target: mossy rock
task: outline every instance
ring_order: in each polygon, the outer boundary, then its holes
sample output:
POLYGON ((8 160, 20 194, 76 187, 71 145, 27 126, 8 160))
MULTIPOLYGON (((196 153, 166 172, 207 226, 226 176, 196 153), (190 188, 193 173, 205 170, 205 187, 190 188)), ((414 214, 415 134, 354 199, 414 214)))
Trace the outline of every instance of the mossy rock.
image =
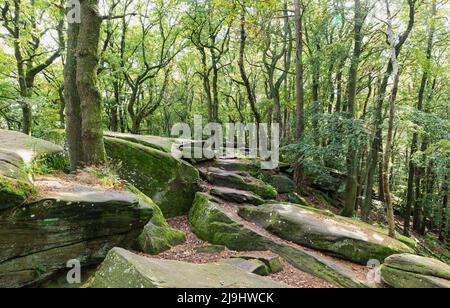
POLYGON ((150 206, 153 210, 153 216, 144 228, 142 232, 137 239, 138 243, 137 249, 142 252, 155 255, 170 249, 175 246, 184 243, 186 240, 185 234, 181 231, 171 228, 164 217, 159 207, 149 198, 132 185, 127 184, 127 189, 131 192, 138 196, 141 202, 145 203, 145 206, 150 206))
POLYGON ((273 176, 269 176, 269 184, 271 184, 280 194, 289 193, 295 192, 296 188, 296 186, 294 182, 288 177, 284 175, 271 175, 273 176))
POLYGON ((259 196, 251 192, 234 189, 230 188, 222 187, 215 187, 209 192, 213 195, 221 198, 227 201, 234 202, 241 204, 252 204, 257 206, 266 202, 259 196))
POLYGON ((33 186, 28 182, 13 179, 6 177, 0 175, 0 210, 6 209, 11 207, 15 207, 23 204, 33 192, 33 186))
POLYGON ((223 170, 227 171, 244 172, 248 172, 253 174, 261 172, 260 163, 256 160, 233 159, 218 159, 214 161, 214 166, 223 170))
POLYGON ((281 284, 273 281, 244 271, 225 263, 196 264, 169 260, 152 259, 147 257, 137 255, 123 249, 115 248, 109 252, 107 257, 87 286, 93 288, 283 288, 287 286, 281 284))
POLYGON ((383 282, 390 286, 394 288, 423 289, 441 288, 448 289, 450 288, 450 281, 448 280, 436 277, 418 274, 417 273, 400 270, 383 265, 382 264, 381 270, 381 274, 383 282))
POLYGON ((226 260, 222 261, 222 263, 228 264, 243 271, 261 276, 266 276, 270 275, 270 271, 268 267, 267 267, 265 263, 257 259, 251 259, 235 258, 231 258, 226 260))
POLYGON ((369 260, 375 259, 382 261, 390 255, 407 252, 413 252, 411 248, 400 242, 382 234, 375 232, 369 228, 364 228, 361 224, 357 225, 342 221, 335 217, 321 214, 320 211, 314 211, 305 207, 301 207, 294 204, 284 203, 273 203, 271 204, 266 204, 256 207, 245 206, 240 208, 239 215, 245 219, 254 223, 264 228, 274 234, 286 240, 294 242, 301 245, 331 253, 347 260, 366 265, 369 260))
POLYGON ((283 266, 279 257, 277 256, 261 256, 257 257, 251 256, 239 256, 236 258, 239 258, 247 260, 256 260, 265 264, 269 271, 269 273, 277 273, 283 271, 283 266))
POLYGON ((122 162, 122 167, 119 171, 119 175, 152 199, 161 209, 165 217, 169 218, 186 214, 189 210, 195 197, 195 193, 200 190, 199 184, 200 180, 199 172, 192 166, 185 162, 175 158, 170 154, 139 144, 115 138, 105 138, 105 145, 109 158, 122 162))
POLYGON ((438 260, 421 256, 409 254, 402 254, 400 255, 395 255, 391 256, 385 260, 384 265, 399 270, 416 273, 421 275, 432 276, 448 280, 450 280, 450 266, 438 260))
POLYGON ((265 199, 276 199, 278 194, 276 190, 270 185, 256 178, 245 172, 235 172, 225 171, 221 169, 213 168, 209 168, 207 174, 206 172, 206 177, 209 182, 214 185, 226 187, 246 191, 250 191, 256 194, 265 199))
POLYGON ((19 209, 13 208, 0 211, 0 287, 12 287, 35 286, 62 270, 66 268, 66 261, 74 259, 79 260, 82 266, 98 264, 104 259, 108 251, 114 247, 130 247, 134 246, 139 235, 154 213, 154 209, 143 202, 135 195, 127 192, 93 190, 87 187, 81 191, 73 192, 54 192, 31 204, 26 204, 19 209))
POLYGON ((260 250, 265 250, 270 241, 258 234, 235 222, 226 211, 222 209, 216 201, 210 196, 204 193, 197 193, 193 206, 190 211, 189 216, 189 223, 192 231, 202 239, 216 245, 224 245, 230 249, 239 251, 260 250))
MULTIPOLYGON (((335 216, 338 220, 356 225, 361 227, 367 229, 374 231, 374 232, 382 234, 386 236, 389 236, 389 231, 388 229, 375 226, 368 224, 360 220, 353 218, 349 218, 341 216, 335 216)), ((396 234, 396 240, 401 242, 409 247, 410 249, 411 250, 407 252, 411 252, 416 249, 416 244, 415 240, 400 234, 396 234)))
POLYGON ((313 207, 305 198, 301 196, 297 193, 296 192, 292 192, 288 194, 288 196, 289 202, 297 204, 304 206, 311 207, 313 207))
POLYGON ((171 153, 173 146, 177 140, 173 138, 166 138, 157 136, 139 135, 130 134, 114 132, 105 132, 103 136, 107 137, 120 139, 134 143, 136 143, 167 153, 171 153))
POLYGON ((62 153, 63 149, 55 144, 23 134, 18 132, 6 130, 0 130, 0 210, 24 204, 25 202, 34 192, 33 186, 31 182, 34 164, 37 160, 45 157, 62 153))
POLYGON ((217 200, 205 193, 197 193, 193 206, 189 214, 189 223, 192 231, 200 238, 212 244, 219 245, 223 245, 233 250, 240 251, 272 251, 286 259, 293 265, 301 270, 326 280, 339 286, 357 288, 368 287, 358 279, 351 270, 343 267, 333 261, 313 253, 277 242, 241 223, 237 221, 235 217, 220 205, 217 200))

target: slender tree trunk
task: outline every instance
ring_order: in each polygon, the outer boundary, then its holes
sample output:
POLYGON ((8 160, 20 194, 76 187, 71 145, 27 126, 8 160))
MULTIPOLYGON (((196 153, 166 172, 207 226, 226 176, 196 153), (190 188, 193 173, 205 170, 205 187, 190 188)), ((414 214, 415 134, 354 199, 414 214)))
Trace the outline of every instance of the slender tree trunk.
MULTIPOLYGON (((298 143, 302 143, 304 136, 305 125, 304 112, 304 95, 303 72, 303 23, 301 1, 299 0, 295 0, 294 4, 295 6, 295 17, 296 49, 296 92, 297 96, 296 101, 296 138, 298 143)), ((295 166, 295 181, 299 190, 303 186, 304 176, 304 167, 302 162, 298 162, 295 166)))
MULTIPOLYGON (((354 35, 354 50, 349 74, 348 97, 348 101, 347 105, 349 114, 351 118, 356 118, 356 93, 357 87, 359 61, 362 50, 362 39, 363 41, 362 29, 365 19, 366 14, 362 10, 360 0, 355 0, 354 35)), ((342 212, 343 216, 351 217, 354 215, 356 207, 356 201, 358 186, 358 159, 357 150, 354 145, 357 141, 357 136, 352 136, 352 140, 350 142, 347 157, 347 176, 344 208, 342 212)))
POLYGON ((246 7, 242 6, 240 32, 240 38, 239 61, 239 67, 241 76, 247 93, 247 97, 249 101, 250 106, 256 122, 258 128, 262 120, 260 114, 257 108, 256 98, 245 68, 245 54, 247 35, 245 28, 246 22, 246 17, 245 8, 246 7))
POLYGON ((345 61, 342 61, 342 65, 339 70, 336 77, 337 89, 337 96, 336 101, 335 112, 338 113, 342 111, 341 108, 342 110, 342 85, 343 69, 345 61))
POLYGON ((112 108, 111 106, 110 114, 111 112, 110 127, 111 131, 116 132, 118 131, 119 123, 118 107, 119 107, 121 103, 120 90, 120 86, 118 81, 114 81, 113 83, 114 91, 114 102, 112 108))
POLYGON ((76 57, 79 31, 79 24, 75 23, 69 23, 67 33, 67 41, 66 62, 64 68, 64 79, 65 97, 66 133, 66 137, 68 145, 71 168, 74 171, 81 166, 83 159, 82 139, 81 130, 81 107, 76 80, 77 64, 77 59, 76 57))
POLYGON ((104 164, 106 156, 103 139, 102 118, 102 100, 97 85, 98 48, 100 35, 100 29, 102 20, 98 12, 98 0, 81 0, 81 21, 78 40, 77 57, 77 86, 80 97, 82 121, 82 137, 84 162, 88 165, 104 164))
POLYGON ((439 228, 439 240, 443 242, 446 242, 448 234, 448 227, 449 229, 447 213, 449 197, 448 182, 449 178, 447 174, 444 178, 443 189, 442 205, 441 214, 441 220, 439 228))
POLYGON ((420 234, 423 236, 427 235, 426 234, 428 219, 431 216, 432 212, 432 208, 434 200, 433 195, 434 188, 436 179, 436 176, 433 170, 434 170, 435 166, 431 163, 430 163, 427 169, 426 179, 425 192, 425 199, 423 213, 421 226, 420 230, 420 234))
POLYGON ((388 19, 388 34, 391 47, 391 57, 393 66, 394 82, 391 99, 390 98, 388 129, 385 146, 383 166, 383 190, 386 200, 387 214, 387 218, 389 229, 389 236, 395 238, 396 234, 395 229, 395 221, 394 212, 390 187, 390 167, 393 138, 394 123, 396 107, 395 105, 397 96, 400 77, 397 56, 395 46, 395 37, 392 26, 392 20, 390 8, 388 0, 385 0, 388 19))

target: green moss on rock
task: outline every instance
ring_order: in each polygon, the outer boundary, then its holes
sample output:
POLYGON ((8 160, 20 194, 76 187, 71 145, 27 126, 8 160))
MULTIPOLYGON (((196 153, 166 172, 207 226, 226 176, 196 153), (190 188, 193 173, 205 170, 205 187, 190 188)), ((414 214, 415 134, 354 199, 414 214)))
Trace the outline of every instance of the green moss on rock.
POLYGON ((209 168, 206 174, 206 179, 211 183, 215 185, 246 191, 250 191, 260 196, 265 199, 276 199, 278 194, 275 188, 259 179, 255 178, 247 173, 234 172, 226 171, 221 169, 213 168, 209 168))
POLYGON ((156 255, 186 241, 185 235, 182 231, 176 230, 171 228, 165 219, 159 207, 148 197, 133 186, 128 184, 126 188, 140 198, 140 200, 153 209, 153 216, 143 230, 137 239, 138 243, 138 249, 143 252, 156 255))
POLYGON ((269 182, 278 192, 282 194, 286 193, 290 193, 294 192, 296 188, 294 183, 291 179, 286 176, 282 175, 273 175, 269 177, 269 182))
POLYGON ((255 223, 281 238, 316 249, 332 253, 351 261, 358 263, 365 264, 372 259, 382 260, 391 255, 406 252, 413 252, 410 248, 404 244, 368 228, 342 221, 333 215, 325 215, 319 210, 312 210, 309 208, 287 203, 273 203, 271 204, 265 204, 258 207, 245 206, 240 208, 239 215, 245 219, 255 223))
POLYGON ((105 146, 109 157, 115 160, 122 162, 122 167, 119 171, 120 176, 135 186, 146 195, 152 198, 155 203, 159 205, 165 217, 173 217, 186 214, 189 210, 195 197, 195 193, 200 190, 199 186, 200 178, 198 171, 194 167, 183 161, 176 159, 169 154, 143 145, 123 140, 112 138, 105 138, 105 146))
POLYGON ((16 180, 6 177, 0 175, 0 209, 4 209, 17 206, 23 204, 32 193, 33 195, 33 187, 30 183, 19 180, 16 180))
POLYGON ((381 274, 383 282, 390 286, 394 288, 402 288, 415 289, 419 288, 423 289, 438 288, 450 288, 450 281, 445 279, 440 278, 431 276, 423 275, 411 272, 395 269, 388 266, 383 265, 381 268, 381 274))
POLYGON ((391 256, 385 260, 384 265, 388 266, 395 269, 411 272, 423 275, 432 276, 445 279, 450 281, 450 266, 438 260, 421 256, 409 254, 400 254, 391 256))
POLYGON ((233 250, 242 251, 261 251, 270 250, 280 255, 301 270, 326 280, 337 285, 345 287, 366 287, 352 272, 336 263, 320 256, 297 248, 275 242, 274 240, 263 235, 238 222, 234 216, 218 204, 212 197, 204 193, 197 193, 193 206, 189 214, 189 221, 191 229, 198 237, 213 244, 219 245, 223 245, 233 250))
POLYGON ((189 221, 191 229, 194 233, 202 239, 217 245, 224 245, 231 249, 239 251, 256 250, 265 250, 267 246, 268 242, 265 238, 248 229, 232 220, 224 210, 208 195, 204 193, 197 193, 193 206, 189 214, 189 221))
POLYGON ((94 288, 281 288, 286 286, 265 278, 254 275, 224 263, 197 264, 168 260, 153 259, 146 257, 137 255, 123 249, 115 248, 109 252, 109 254, 87 286, 94 288))
POLYGON ((66 268, 66 261, 74 259, 80 260, 82 266, 97 264, 103 260, 110 249, 114 247, 129 247, 133 246, 144 227, 154 215, 154 209, 143 202, 135 195, 127 192, 92 190, 84 187, 79 192, 55 192, 32 204, 26 204, 19 210, 13 208, 0 210, 0 287, 14 287, 33 286, 44 281, 53 275, 66 268))

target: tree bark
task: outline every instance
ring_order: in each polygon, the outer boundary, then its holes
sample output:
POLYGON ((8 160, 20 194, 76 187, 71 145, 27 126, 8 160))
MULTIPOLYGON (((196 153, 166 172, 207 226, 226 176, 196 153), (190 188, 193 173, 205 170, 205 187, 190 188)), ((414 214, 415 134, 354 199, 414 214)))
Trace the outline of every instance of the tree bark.
POLYGON ((77 50, 79 30, 79 24, 73 23, 69 23, 67 33, 67 41, 66 62, 64 68, 64 73, 65 103, 66 107, 65 111, 66 119, 66 137, 68 145, 70 162, 72 171, 74 171, 81 166, 83 159, 81 128, 81 107, 76 80, 77 64, 77 50))
POLYGON ((398 87, 400 78, 398 61, 395 46, 395 36, 393 30, 391 13, 388 0, 385 1, 388 19, 388 33, 391 50, 391 59, 393 67, 394 82, 391 99, 390 98, 389 115, 389 121, 384 154, 383 169, 383 188, 384 196, 386 200, 387 216, 389 231, 389 236, 393 238, 396 236, 395 229, 395 220, 392 199, 390 188, 390 167, 393 138, 394 123, 396 107, 395 105, 398 91, 398 87))
MULTIPOLYGON (((296 44, 296 92, 297 96, 296 101, 296 138, 298 143, 302 143, 304 136, 305 125, 304 112, 304 93, 303 70, 304 70, 303 63, 303 21, 302 14, 303 14, 300 0, 295 0, 294 4, 295 6, 295 22, 296 44)), ((299 161, 295 166, 295 182, 299 190, 303 186, 304 178, 304 168, 303 163, 299 161)))
MULTIPOLYGON (((360 0, 355 0, 354 3, 355 7, 354 20, 354 49, 351 66, 349 71, 348 100, 347 107, 350 118, 356 118, 356 94, 358 78, 358 69, 360 60, 360 56, 362 52, 362 42, 363 38, 362 29, 366 15, 363 11, 360 0)), ((358 159, 357 150, 354 145, 357 141, 357 136, 352 136, 352 139, 349 145, 347 159, 347 176, 344 208, 342 212, 342 216, 351 217, 354 215, 356 207, 356 201, 358 186, 358 159)))
POLYGON ((448 227, 449 229, 447 214, 448 205, 449 197, 448 182, 449 178, 447 175, 444 177, 443 190, 442 204, 441 215, 441 220, 439 228, 439 240, 443 242, 446 242, 448 234, 448 227))
POLYGON ((94 165, 103 164, 106 160, 106 156, 103 139, 102 116, 102 100, 97 85, 98 49, 100 34, 100 29, 102 20, 98 12, 98 0, 81 0, 81 21, 78 40, 77 53, 77 85, 80 98, 82 126, 83 160, 86 165, 94 165))
POLYGON ((245 54, 247 34, 245 28, 246 20, 246 16, 245 7, 242 5, 240 32, 240 40, 239 59, 239 63, 238 63, 242 80, 246 90, 250 106, 256 122, 257 128, 261 123, 262 119, 257 107, 256 97, 245 68, 245 54))

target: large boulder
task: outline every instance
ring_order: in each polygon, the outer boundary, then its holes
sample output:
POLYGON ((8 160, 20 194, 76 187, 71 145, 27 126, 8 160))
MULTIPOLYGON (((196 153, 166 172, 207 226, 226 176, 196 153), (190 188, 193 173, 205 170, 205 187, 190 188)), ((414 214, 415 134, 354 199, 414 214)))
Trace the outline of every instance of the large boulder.
POLYGON ((179 139, 172 138, 168 138, 156 136, 144 135, 137 135, 124 133, 112 132, 108 132, 104 133, 105 138, 106 137, 116 138, 132 142, 132 143, 136 143, 168 153, 176 152, 183 143, 183 141, 179 139))
POLYGON ((186 239, 185 234, 181 231, 172 229, 165 219, 161 210, 152 200, 133 186, 128 184, 127 189, 138 196, 142 202, 144 202, 153 209, 153 215, 152 217, 141 233, 138 238, 138 247, 141 252, 155 255, 167 250, 179 244, 183 243, 186 239))
POLYGON ((122 165, 119 171, 120 176, 135 186, 146 195, 150 197, 159 206, 166 217, 172 217, 186 214, 189 210, 195 197, 195 193, 200 190, 199 186, 200 178, 198 170, 189 164, 172 156, 170 153, 164 152, 141 144, 128 141, 117 138, 105 138, 105 144, 108 156, 114 160, 121 161, 122 165))
POLYGON ((92 279, 87 285, 92 288, 282 288, 286 286, 262 277, 246 272, 226 263, 194 264, 176 261, 155 259, 137 255, 123 249, 117 248, 113 248, 92 279))
POLYGON ((97 264, 103 260, 110 249, 117 246, 130 247, 135 245, 136 240, 154 214, 154 208, 143 201, 133 194, 126 192, 89 190, 85 190, 73 192, 58 192, 50 193, 34 203, 25 205, 19 208, 12 208, 0 211, 0 287, 15 287, 32 286, 42 282, 66 268, 66 263, 70 260, 75 259, 80 261, 82 266, 97 264))
POLYGON ((234 189, 230 188, 222 187, 214 187, 210 193, 215 196, 219 197, 227 201, 234 202, 241 204, 247 204, 260 205, 266 202, 261 197, 251 192, 234 189))
POLYGON ((194 158, 194 154, 198 149, 203 153, 204 142, 187 139, 165 137, 148 135, 137 135, 124 133, 110 132, 106 132, 103 136, 108 137, 116 138, 140 144, 170 154, 175 158, 182 159, 194 164, 211 160, 203 156, 194 158))
POLYGON ((193 206, 189 214, 189 221, 191 229, 198 237, 215 245, 223 245, 233 250, 242 251, 272 251, 283 257, 296 267, 301 270, 312 274, 338 286, 355 288, 366 287, 349 268, 344 267, 330 259, 300 248, 289 245, 281 241, 277 241, 247 224, 234 213, 232 209, 222 205, 212 197, 204 193, 197 193, 193 206))
POLYGON ((324 212, 293 204, 287 203, 272 203, 262 205, 258 207, 246 206, 240 208, 239 215, 249 221, 253 222, 274 234, 286 240, 312 248, 324 251, 329 252, 342 258, 361 264, 366 264, 370 259, 383 260, 389 256, 395 254, 409 252, 413 252, 413 250, 405 244, 376 231, 371 227, 362 223, 354 224, 349 221, 343 220, 329 212, 324 212))
POLYGON ((23 204, 26 200, 33 192, 32 178, 30 171, 34 162, 39 158, 54 154, 60 153, 64 150, 55 144, 26 135, 18 132, 6 130, 0 130, 0 209, 4 209, 17 206, 23 204))
POLYGON ((268 183, 270 183, 280 194, 291 193, 295 192, 296 188, 296 186, 294 182, 288 177, 284 175, 278 174, 274 175, 272 175, 268 176, 268 183))
POLYGON ((271 241, 255 231, 251 230, 240 224, 233 219, 233 213, 218 205, 220 203, 210 196, 204 193, 197 193, 196 198, 189 214, 189 221, 191 229, 194 233, 202 239, 216 245, 223 245, 231 249, 239 251, 246 251, 259 250, 264 251, 271 241))
POLYGON ((437 260, 410 254, 402 254, 400 255, 393 255, 386 259, 381 269, 382 279, 388 285, 395 288, 450 288, 450 266, 437 260))
POLYGON ((256 194, 265 199, 275 199, 278 195, 276 190, 271 186, 267 184, 261 180, 256 178, 252 176, 246 172, 241 172, 227 171, 222 169, 210 167, 206 173, 206 178, 211 184, 246 191, 250 191, 256 194))

